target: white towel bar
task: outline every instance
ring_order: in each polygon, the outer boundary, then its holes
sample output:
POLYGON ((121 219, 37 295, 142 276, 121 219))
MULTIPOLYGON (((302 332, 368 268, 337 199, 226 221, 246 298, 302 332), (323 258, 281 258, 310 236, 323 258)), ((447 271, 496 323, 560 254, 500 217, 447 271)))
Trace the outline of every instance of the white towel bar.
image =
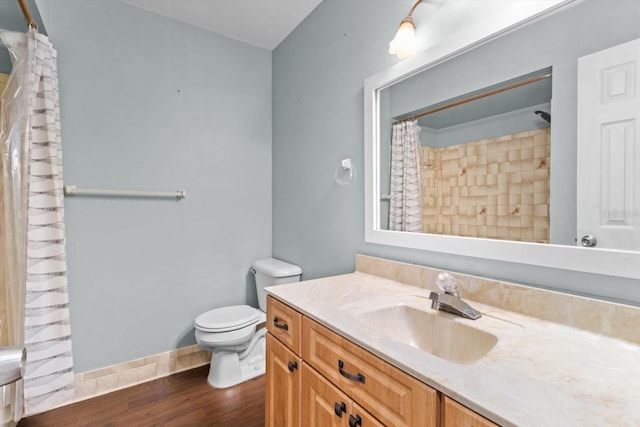
POLYGON ((175 198, 179 200, 186 198, 186 191, 182 190, 178 190, 173 192, 149 191, 137 190, 122 190, 102 189, 82 188, 78 188, 74 185, 64 185, 64 196, 71 196, 81 195, 94 196, 104 196, 127 197, 138 197, 161 198, 175 198))

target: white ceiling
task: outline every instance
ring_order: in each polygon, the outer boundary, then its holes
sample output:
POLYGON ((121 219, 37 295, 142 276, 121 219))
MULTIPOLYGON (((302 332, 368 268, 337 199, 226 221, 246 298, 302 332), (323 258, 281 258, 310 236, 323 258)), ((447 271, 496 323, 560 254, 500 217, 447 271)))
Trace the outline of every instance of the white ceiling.
POLYGON ((144 10, 164 16, 199 27, 218 34, 256 46, 270 50, 275 49, 315 8, 323 0, 120 0, 126 3, 144 10))

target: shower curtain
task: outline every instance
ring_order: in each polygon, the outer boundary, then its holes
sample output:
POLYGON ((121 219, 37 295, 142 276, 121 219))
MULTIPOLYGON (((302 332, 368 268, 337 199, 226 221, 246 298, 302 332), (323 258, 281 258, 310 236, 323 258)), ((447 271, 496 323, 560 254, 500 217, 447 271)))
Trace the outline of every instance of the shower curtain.
POLYGON ((28 352, 24 377, 21 383, 3 389, 0 413, 0 425, 11 425, 19 420, 23 414, 32 415, 60 405, 73 398, 73 371, 67 286, 61 143, 56 53, 47 37, 31 29, 26 33, 0 32, 0 41, 10 52, 13 68, 5 89, 0 98, 2 114, 0 118, 0 144, 2 151, 2 226, 0 232, 0 252, 5 293, 5 319, 7 336, 2 339, 9 345, 24 345, 28 352))
POLYGON ((392 125, 391 160, 390 212, 389 219, 389 230, 398 231, 422 232, 422 209, 419 152, 419 137, 420 129, 416 121, 403 121, 392 125))

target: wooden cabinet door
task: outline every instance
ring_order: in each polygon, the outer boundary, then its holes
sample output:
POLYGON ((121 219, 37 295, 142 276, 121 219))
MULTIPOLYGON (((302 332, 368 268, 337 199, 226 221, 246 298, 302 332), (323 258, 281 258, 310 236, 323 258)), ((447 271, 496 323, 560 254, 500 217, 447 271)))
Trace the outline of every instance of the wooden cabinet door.
POLYGON ((266 427, 300 427, 300 407, 302 380, 302 359, 296 355, 269 333, 266 334, 266 373, 265 420, 266 427))
POLYGON ((357 427, 367 427, 371 426, 376 427, 383 427, 385 426, 381 423, 365 410, 354 402, 353 401, 351 411, 349 415, 349 426, 353 425, 357 427))
POLYGON ((332 386, 312 369, 304 363, 303 368, 303 386, 302 401, 303 425, 310 427, 335 427, 349 425, 344 422, 348 418, 351 403, 347 396, 332 386))
POLYGON ((385 427, 381 423, 352 401, 342 392, 324 378, 308 365, 303 363, 302 424, 306 427, 385 427))
POLYGON ((498 425, 488 420, 455 401, 445 396, 442 407, 443 427, 498 427, 498 425))
POLYGON ((397 427, 436 427, 438 420, 438 394, 435 390, 309 318, 303 317, 303 359, 322 375, 354 399, 366 410, 386 425, 397 427))

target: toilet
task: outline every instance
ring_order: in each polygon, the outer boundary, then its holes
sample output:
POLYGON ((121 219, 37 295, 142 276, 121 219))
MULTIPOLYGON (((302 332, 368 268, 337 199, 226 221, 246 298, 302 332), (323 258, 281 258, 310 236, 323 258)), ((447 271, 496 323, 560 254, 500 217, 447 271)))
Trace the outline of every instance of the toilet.
POLYGON ((237 305, 218 308, 200 314, 195 320, 195 339, 201 349, 211 351, 212 356, 208 378, 208 383, 215 388, 227 388, 264 374, 265 370, 265 355, 266 287, 299 281, 302 271, 300 267, 274 258, 267 258, 255 262, 250 270, 255 276, 259 309, 246 305, 237 305))

